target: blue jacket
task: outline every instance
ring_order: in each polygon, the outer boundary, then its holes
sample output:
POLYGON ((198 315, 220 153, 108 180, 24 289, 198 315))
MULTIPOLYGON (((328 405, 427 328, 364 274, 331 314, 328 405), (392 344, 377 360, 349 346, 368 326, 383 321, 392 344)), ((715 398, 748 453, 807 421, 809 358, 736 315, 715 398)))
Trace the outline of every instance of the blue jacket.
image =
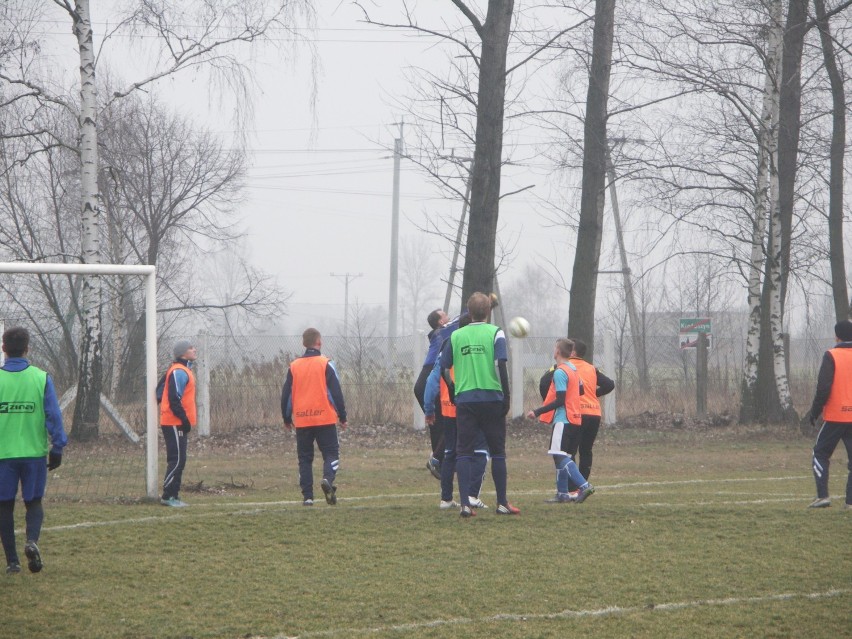
POLYGON ((432 330, 428 335, 429 347, 426 357, 422 367, 432 367, 436 360, 443 344, 458 327, 462 316, 467 314, 467 312, 453 319, 443 326, 432 330))
POLYGON ((424 394, 424 413, 427 417, 435 415, 435 408, 439 398, 440 392, 441 358, 439 352, 432 369, 427 379, 424 394))

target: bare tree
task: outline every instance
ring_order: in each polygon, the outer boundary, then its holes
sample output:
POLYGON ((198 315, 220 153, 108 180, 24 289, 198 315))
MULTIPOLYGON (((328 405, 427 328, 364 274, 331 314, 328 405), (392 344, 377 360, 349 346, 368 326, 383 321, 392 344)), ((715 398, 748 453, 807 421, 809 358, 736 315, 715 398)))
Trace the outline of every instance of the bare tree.
POLYGON ((247 258, 248 250, 243 239, 238 239, 217 250, 207 251, 199 258, 202 274, 197 283, 200 296, 196 299, 189 288, 181 296, 187 301, 182 307, 178 305, 173 313, 191 314, 193 320, 201 319, 205 324, 205 330, 213 334, 245 334, 264 329, 269 321, 279 318, 290 295, 281 289, 272 277, 251 266, 247 258))
MULTIPOLYGON (((104 110, 101 178, 109 228, 108 248, 115 261, 158 265, 158 313, 173 322, 181 315, 217 315, 231 331, 235 322, 254 317, 266 318, 278 315, 287 296, 264 275, 248 265, 239 247, 240 232, 233 214, 240 197, 245 161, 243 152, 228 147, 209 131, 194 129, 187 119, 170 112, 153 97, 143 98, 132 95, 104 110), (187 269, 189 255, 206 264, 203 269, 187 269)), ((144 302, 140 289, 124 279, 111 294, 117 302, 114 326, 114 359, 120 363, 116 382, 121 398, 139 393, 144 362, 144 302)))
MULTIPOLYGON (((501 193, 501 173, 507 162, 504 145, 507 105, 520 101, 525 81, 519 80, 512 94, 507 96, 507 79, 534 60, 541 60, 541 67, 549 62, 547 56, 562 50, 554 44, 586 21, 585 16, 576 24, 556 29, 539 24, 513 33, 513 22, 523 17, 514 11, 514 1, 488 0, 485 10, 463 0, 450 0, 467 26, 450 25, 444 17, 442 28, 431 28, 421 25, 406 1, 401 4, 407 21, 399 24, 373 20, 361 2, 367 22, 388 27, 410 29, 441 38, 462 52, 448 61, 447 74, 435 74, 424 71, 416 75, 421 85, 419 92, 410 102, 415 119, 413 126, 421 131, 420 144, 409 145, 408 158, 414 161, 452 196, 466 203, 469 218, 464 245, 464 271, 461 295, 463 300, 475 290, 490 290, 495 287, 494 278, 505 257, 499 253, 499 199, 519 192, 501 193), (517 62, 509 62, 510 41, 516 45, 517 62), (468 36, 472 27, 475 38, 468 36)), ((451 242, 455 241, 457 227, 464 228, 463 224, 450 224, 451 229, 440 233, 451 242)), ((513 116, 518 117, 528 110, 519 107, 513 116)))
POLYGON ((501 305, 509 316, 520 315, 530 321, 535 336, 561 336, 564 330, 565 304, 564 286, 553 278, 552 271, 542 265, 527 264, 516 278, 509 281, 505 286, 501 286, 501 305))
MULTIPOLYGON (((37 262, 42 261, 77 262, 79 253, 79 225, 67 225, 66 221, 79 199, 79 182, 68 177, 80 174, 77 158, 60 147, 42 147, 42 140, 29 136, 0 137, 0 251, 6 260, 37 262)), ((80 321, 80 278, 69 276, 21 276, 7 275, 0 279, 0 289, 4 293, 3 307, 8 318, 15 317, 29 325, 37 339, 39 357, 53 373, 59 388, 64 388, 75 379, 78 366, 77 337, 80 321)), ((50 129, 56 134, 69 132, 74 125, 63 112, 41 109, 35 114, 27 113, 26 117, 34 116, 32 124, 39 128, 50 129)), ((15 121, 27 110, 24 104, 17 103, 0 110, 0 128, 8 130, 6 123, 15 121)))
MULTIPOLYGON (((150 74, 113 93, 106 103, 120 99, 141 88, 180 71, 205 65, 244 93, 247 87, 248 67, 234 54, 237 46, 267 40, 269 34, 288 30, 297 12, 302 11, 309 21, 312 17, 310 0, 281 0, 271 3, 260 0, 230 0, 220 3, 141 0, 129 13, 120 19, 115 30, 104 37, 104 43, 117 31, 142 38, 154 36, 154 41, 161 45, 158 63, 150 74)), ((92 19, 89 0, 52 0, 70 18, 80 57, 80 91, 78 104, 48 87, 35 77, 30 66, 21 64, 13 71, 4 71, 0 78, 11 86, 22 89, 40 103, 58 104, 76 115, 79 123, 78 142, 75 146, 80 155, 81 236, 80 257, 84 263, 98 263, 101 259, 101 236, 103 228, 99 183, 98 112, 96 68, 100 55, 93 47, 92 19)), ((74 437, 85 439, 97 433, 102 377, 102 313, 100 279, 93 277, 83 279, 82 303, 83 327, 75 413, 71 431, 74 437)), ((34 16, 20 13, 0 17, 17 24, 34 16)))
POLYGON ((599 266, 603 211, 605 199, 607 142, 607 111, 614 28, 615 0, 596 0, 592 56, 589 72, 588 92, 584 125, 583 170, 579 225, 571 286, 568 326, 568 333, 583 340, 588 344, 590 358, 594 350, 594 324, 597 287, 597 273, 599 266))
MULTIPOLYGON (((745 400, 753 405, 742 413, 760 420, 775 421, 794 418, 787 380, 782 336, 785 329, 784 296, 787 279, 808 271, 815 260, 806 209, 817 210, 821 195, 815 187, 821 164, 819 125, 825 110, 811 90, 803 119, 810 130, 799 150, 809 160, 800 162, 797 195, 801 204, 791 225, 784 219, 780 143, 784 83, 777 68, 782 49, 776 40, 784 33, 783 4, 769 0, 758 3, 738 1, 705 3, 689 0, 670 2, 655 2, 654 24, 642 35, 627 61, 640 72, 650 71, 666 84, 686 82, 694 92, 677 99, 679 112, 669 110, 667 126, 657 125, 658 158, 648 159, 649 171, 638 177, 657 184, 657 199, 666 206, 677 227, 684 223, 701 233, 709 251, 730 255, 732 270, 740 270, 749 286, 749 305, 759 316, 759 348, 755 350, 754 323, 747 372, 745 400), (799 226, 797 247, 784 235, 787 226, 799 226), (773 84, 778 95, 766 93, 773 84), (779 115, 771 117, 773 107, 779 115)), ((806 60, 809 81, 813 79, 816 62, 812 53, 806 60)))
MULTIPOLYGON (((778 182, 777 157, 778 138, 781 53, 783 30, 781 1, 777 0, 770 5, 765 61, 766 69, 761 117, 758 123, 757 136, 758 147, 756 184, 754 204, 751 256, 748 274, 748 292, 749 320, 740 403, 740 421, 751 422, 759 414, 757 386, 759 377, 760 346, 763 311, 761 284, 764 267, 770 265, 766 255, 778 243, 770 241, 767 247, 766 228, 770 218, 768 211, 777 212, 778 182)), ((774 259, 772 272, 767 274, 767 282, 777 275, 780 264, 774 259)), ((778 302, 779 295, 771 301, 778 302)))
POLYGON ((403 238, 402 245, 400 269, 401 283, 409 304, 412 334, 416 334, 417 329, 423 327, 423 316, 433 308, 425 309, 426 303, 435 297, 437 292, 440 281, 438 274, 438 268, 432 248, 424 235, 419 235, 403 238))
POLYGON ((838 65, 834 42, 832 38, 824 0, 814 0, 814 5, 822 48, 825 69, 830 81, 832 100, 832 133, 830 150, 829 201, 828 221, 829 257, 832 289, 836 321, 848 319, 850 315, 849 298, 844 253, 843 212, 844 164, 845 155, 846 115, 847 109, 843 75, 838 65))
POLYGON ((481 51, 478 63, 477 119, 471 185, 468 234, 465 249, 465 267, 462 286, 462 299, 466 299, 475 291, 491 292, 494 287, 494 265, 501 177, 507 60, 507 51, 514 4, 513 0, 489 0, 487 12, 483 21, 461 0, 452 1, 468 19, 481 40, 481 51))

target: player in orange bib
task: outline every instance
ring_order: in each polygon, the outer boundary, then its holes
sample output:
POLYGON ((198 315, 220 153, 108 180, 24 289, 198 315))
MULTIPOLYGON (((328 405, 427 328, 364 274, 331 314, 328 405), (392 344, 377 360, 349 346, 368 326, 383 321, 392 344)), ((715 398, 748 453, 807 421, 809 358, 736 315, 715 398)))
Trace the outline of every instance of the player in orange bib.
POLYGON ((282 391, 281 406, 283 420, 288 430, 296 429, 299 476, 304 505, 311 506, 314 502, 312 467, 315 441, 323 457, 323 477, 321 485, 327 503, 334 506, 337 502, 335 479, 339 466, 339 445, 337 423, 343 430, 348 425, 344 400, 337 373, 332 362, 321 354, 322 339, 319 330, 309 327, 303 334, 304 355, 291 363, 282 391))
POLYGON ((841 439, 846 447, 849 473, 847 477, 845 500, 845 509, 852 509, 852 322, 844 319, 835 325, 836 345, 825 353, 818 375, 817 388, 810 412, 810 420, 813 425, 821 413, 824 420, 813 449, 812 468, 816 483, 817 497, 808 507, 814 508, 823 508, 831 505, 828 485, 830 458, 841 439))
POLYGON ((574 344, 573 352, 569 362, 574 365, 582 383, 584 391, 580 398, 581 427, 569 443, 568 452, 576 459, 580 473, 589 481, 593 459, 593 447, 600 427, 602 412, 599 398, 613 391, 615 387, 614 381, 605 375, 592 364, 583 359, 587 352, 587 345, 582 340, 575 338, 569 338, 574 344))
POLYGON ((187 437, 197 420, 196 395, 196 381, 191 368, 197 357, 197 348, 189 340, 178 340, 173 349, 174 361, 165 374, 163 393, 160 403, 160 424, 166 446, 167 462, 163 485, 161 504, 172 507, 184 507, 188 505, 178 497, 182 481, 182 475, 187 459, 187 437))
POLYGON ((583 389, 576 367, 568 361, 573 351, 573 341, 561 337, 556 342, 554 349, 555 368, 542 406, 527 412, 527 418, 538 418, 541 422, 551 425, 551 438, 548 453, 552 456, 556 470, 556 495, 547 502, 554 503, 582 503, 596 490, 579 471, 572 455, 568 451, 568 445, 573 433, 579 431, 581 424, 580 403, 583 389), (579 487, 577 496, 569 496, 569 487, 571 483, 579 487))

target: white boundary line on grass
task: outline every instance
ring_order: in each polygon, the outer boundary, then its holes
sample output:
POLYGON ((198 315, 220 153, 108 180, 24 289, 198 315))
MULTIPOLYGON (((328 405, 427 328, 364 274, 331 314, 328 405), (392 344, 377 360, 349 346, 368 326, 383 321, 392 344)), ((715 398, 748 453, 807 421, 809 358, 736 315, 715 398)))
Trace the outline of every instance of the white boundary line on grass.
POLYGON ((299 635, 287 635, 281 634, 270 637, 256 636, 251 639, 307 639, 315 637, 331 637, 339 635, 372 634, 387 632, 413 631, 441 626, 478 624, 503 621, 520 622, 535 620, 591 618, 640 613, 668 612, 705 606, 719 606, 746 605, 802 599, 818 600, 846 595, 851 590, 845 589, 832 589, 824 592, 810 593, 783 593, 749 597, 736 597, 665 603, 645 606, 612 606, 598 609, 576 610, 567 609, 556 613, 516 614, 500 614, 475 618, 453 618, 365 628, 341 628, 307 632, 299 635))
MULTIPOLYGON (((155 523, 180 520, 213 518, 223 516, 220 510, 206 510, 202 512, 194 510, 190 512, 183 511, 179 514, 112 520, 80 522, 71 524, 43 527, 43 531, 56 532, 60 531, 132 524, 155 523)), ((789 498, 724 501, 692 501, 679 503, 654 502, 634 505, 640 507, 665 508, 690 508, 698 506, 751 505, 791 502, 803 502, 803 497, 790 497, 789 498)), ((297 506, 302 510, 301 501, 280 501, 276 502, 242 503, 238 504, 209 504, 199 508, 230 506, 239 507, 258 506, 247 510, 235 510, 229 513, 230 516, 241 515, 245 516, 271 512, 277 509, 286 511, 288 507, 297 506)), ((406 494, 402 495, 390 495, 385 497, 406 498, 422 497, 425 495, 406 494)), ((353 497, 346 500, 351 502, 372 499, 374 497, 353 497)), ((567 505, 563 508, 570 509, 576 506, 567 505)), ((16 531, 19 535, 24 532, 21 529, 16 531)), ((544 494, 542 493, 526 493, 530 494, 544 494)))
MULTIPOLYGON (((161 516, 150 516, 115 520, 93 521, 45 527, 42 531, 59 531, 119 525, 149 523, 190 518, 206 518, 221 515, 217 512, 204 511, 200 513, 193 508, 189 511, 161 516)), ((808 476, 785 476, 787 477, 675 480, 670 481, 626 483, 595 486, 599 490, 613 490, 637 487, 660 487, 678 485, 781 481, 802 480, 808 476)), ((280 500, 265 502, 236 502, 204 504, 198 508, 234 508, 238 509, 251 508, 253 510, 234 510, 233 515, 252 515, 277 507, 301 506, 301 500, 280 500)), ((750 505, 766 503, 802 501, 802 497, 793 496, 774 499, 758 499, 754 500, 686 502, 679 503, 661 502, 636 504, 640 506, 661 507, 686 507, 733 504, 740 505, 750 505)), ((435 491, 423 493, 411 493, 370 495, 340 498, 341 503, 379 500, 433 498, 437 495, 435 491)), ((550 495, 550 491, 537 490, 535 491, 513 491, 513 495, 550 495)))
POLYGON ((657 486, 698 484, 713 483, 729 483, 752 482, 775 481, 784 481, 812 479, 812 475, 797 475, 795 476, 772 477, 750 478, 729 478, 707 479, 681 480, 677 480, 653 482, 638 482, 615 484, 604 486, 596 486, 596 488, 615 489, 657 486))

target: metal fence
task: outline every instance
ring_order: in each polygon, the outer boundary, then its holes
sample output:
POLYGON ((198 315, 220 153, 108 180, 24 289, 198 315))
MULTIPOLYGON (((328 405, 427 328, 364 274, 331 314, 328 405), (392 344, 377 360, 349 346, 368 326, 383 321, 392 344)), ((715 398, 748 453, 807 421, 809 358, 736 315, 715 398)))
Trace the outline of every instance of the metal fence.
MULTIPOLYGON (((225 432, 248 425, 280 425, 280 393, 290 361, 304 352, 300 336, 249 335, 245 336, 198 336, 199 355, 198 368, 200 413, 211 433, 225 432)), ((363 424, 400 423, 422 428, 422 415, 413 398, 412 387, 421 367, 427 344, 424 334, 391 339, 384 336, 323 336, 323 353, 334 361, 340 375, 350 421, 363 424)), ((647 336, 645 340, 651 392, 641 392, 630 340, 622 340, 608 334, 597 337, 593 363, 617 382, 608 421, 648 411, 694 414, 696 403, 696 350, 679 348, 677 336, 647 336)), ((745 343, 743 338, 715 337, 708 358, 707 407, 710 413, 737 413, 745 343)), ((539 404, 538 383, 541 374, 551 365, 555 337, 532 337, 509 340, 513 387, 524 386, 522 395, 513 390, 513 416, 539 404)), ((810 403, 822 354, 834 344, 831 338, 789 340, 790 382, 796 408, 802 413, 810 403)))
MULTIPOLYGON (((200 352, 197 369, 200 434, 224 435, 249 426, 281 429, 280 394, 289 363, 304 352, 300 336, 201 336, 194 339, 200 352)), ((391 424, 423 428, 423 416, 411 392, 427 348, 424 334, 391 339, 381 336, 323 337, 323 352, 335 361, 342 383, 351 425, 380 427, 391 424)), ((695 350, 680 350, 676 336, 646 337, 651 391, 641 392, 633 357, 627 342, 609 334, 597 337, 593 362, 617 382, 616 391, 604 399, 604 422, 619 421, 645 412, 694 414, 696 402, 695 350)), ((52 474, 51 497, 65 499, 138 497, 145 494, 147 477, 145 440, 131 444, 105 416, 101 422, 101 438, 96 442, 73 445, 68 462, 52 474)), ((540 376, 551 365, 555 336, 509 340, 513 394, 512 413, 514 417, 542 402, 537 390, 540 376)), ((737 413, 744 339, 716 339, 708 356, 707 407, 710 413, 737 413)), ((790 342, 790 376, 796 407, 800 413, 808 408, 823 351, 834 342, 829 339, 795 339, 790 342)), ((143 398, 117 406, 122 416, 139 435, 145 434, 145 404, 143 398)), ((164 339, 160 355, 161 373, 171 358, 164 339)), ((157 482, 163 470, 162 442, 158 436, 160 453, 157 482)))

